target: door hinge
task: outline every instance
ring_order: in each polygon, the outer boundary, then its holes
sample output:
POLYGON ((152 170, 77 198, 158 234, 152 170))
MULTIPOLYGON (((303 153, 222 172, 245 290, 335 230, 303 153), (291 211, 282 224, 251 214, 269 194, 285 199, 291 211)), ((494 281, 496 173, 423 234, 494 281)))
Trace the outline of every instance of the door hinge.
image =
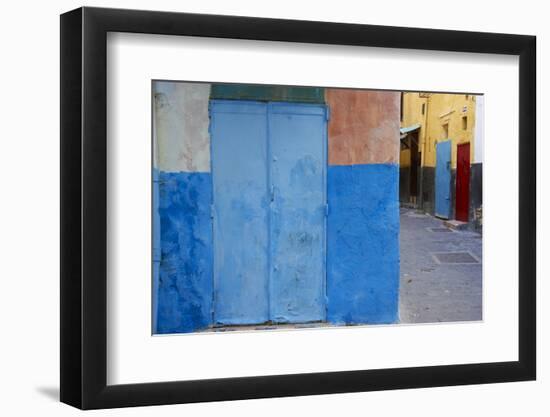
POLYGON ((325 217, 328 217, 329 213, 329 205, 327 204, 325 204, 325 217))
POLYGON ((210 207, 210 216, 213 220, 215 216, 215 206, 212 204, 210 207))
POLYGON ((328 122, 330 119, 331 114, 330 113, 330 108, 331 107, 327 106, 325 108, 325 117, 328 122))

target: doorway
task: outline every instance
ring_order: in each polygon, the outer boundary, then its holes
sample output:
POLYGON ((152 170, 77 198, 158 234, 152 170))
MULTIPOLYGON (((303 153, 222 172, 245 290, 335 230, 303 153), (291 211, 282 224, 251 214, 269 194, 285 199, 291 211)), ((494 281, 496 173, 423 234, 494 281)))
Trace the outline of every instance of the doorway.
POLYGON ((435 184, 435 215, 440 218, 449 219, 451 206, 450 204, 451 196, 451 140, 446 140, 436 144, 436 161, 435 184))
POLYGON ((469 221, 469 205, 470 197, 469 199, 470 183, 470 143, 466 143, 457 145, 457 160, 456 183, 456 219, 460 221, 467 222, 469 221))
POLYGON ((213 189, 214 295, 213 320, 216 325, 238 325, 266 323, 300 323, 326 320, 325 238, 326 230, 326 159, 327 111, 324 105, 234 100, 210 100, 211 158, 213 189))
POLYGON ((418 189, 418 178, 420 162, 420 158, 418 142, 418 130, 410 135, 410 181, 409 185, 410 199, 413 204, 417 205, 418 189))

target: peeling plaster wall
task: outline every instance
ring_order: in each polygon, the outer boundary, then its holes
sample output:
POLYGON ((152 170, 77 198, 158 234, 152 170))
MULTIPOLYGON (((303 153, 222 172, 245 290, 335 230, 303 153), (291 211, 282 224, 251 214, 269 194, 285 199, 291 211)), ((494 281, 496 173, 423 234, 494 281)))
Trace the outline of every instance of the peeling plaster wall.
POLYGON ((329 125, 329 165, 348 165, 378 163, 391 163, 396 165, 399 161, 400 93, 395 92, 341 89, 326 89, 326 100, 331 110, 331 119, 329 125))
POLYGON ((153 286, 153 330, 156 334, 189 332, 208 327, 212 320, 212 226, 210 214, 210 207, 212 200, 212 187, 210 171, 210 152, 208 103, 211 85, 158 81, 153 83, 154 105, 153 123, 154 129, 154 185, 153 196, 155 228, 153 232, 155 260, 153 286))
POLYGON ((210 84, 156 81, 153 85, 155 113, 155 124, 156 144, 155 167, 164 172, 210 172, 210 145, 208 129, 209 124, 208 109, 210 90, 210 84))
POLYGON ((211 322, 212 290, 212 231, 210 213, 210 204, 212 199, 210 174, 201 173, 171 173, 159 172, 159 181, 160 252, 160 266, 157 299, 157 333, 174 333, 194 331, 208 326, 211 322))
MULTIPOLYGON (((398 320, 399 238, 398 180, 399 176, 399 93, 388 92, 327 89, 325 96, 331 115, 328 127, 328 138, 319 136, 323 147, 328 147, 328 165, 326 176, 328 215, 324 205, 314 212, 326 216, 326 300, 322 300, 320 306, 326 301, 326 321, 337 324, 390 323, 398 320)), ((213 324, 214 306, 213 256, 214 244, 212 216, 213 190, 210 156, 209 118, 210 86, 206 84, 155 82, 154 87, 154 225, 154 252, 153 313, 155 333, 185 333, 207 328, 213 324)), ((311 288, 295 288, 289 299, 311 293, 311 288)), ((300 148, 288 154, 296 156, 309 153, 300 148)), ((286 284, 280 288, 272 287, 270 291, 289 291, 286 284)), ((285 318, 287 312, 281 310, 276 317, 285 318)), ((273 216, 273 226, 277 226, 277 216, 273 216)), ((285 114, 280 121, 291 120, 285 114)), ((243 288, 234 288, 238 292, 247 290, 243 288)), ((234 149, 236 155, 240 155, 240 149, 234 149)), ((302 172, 300 178, 307 181, 302 172)), ((302 320, 314 320, 308 316, 302 320)), ((286 264, 279 269, 285 271, 286 264)))

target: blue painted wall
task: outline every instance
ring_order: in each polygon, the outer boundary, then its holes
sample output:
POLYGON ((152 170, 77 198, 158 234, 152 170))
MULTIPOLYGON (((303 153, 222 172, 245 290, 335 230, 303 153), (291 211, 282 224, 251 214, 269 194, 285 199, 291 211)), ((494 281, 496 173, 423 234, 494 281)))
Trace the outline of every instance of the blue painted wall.
POLYGON ((161 249, 160 217, 159 208, 159 169, 153 168, 152 173, 153 205, 152 209, 153 213, 152 220, 153 221, 152 240, 153 245, 152 250, 153 272, 152 293, 152 328, 153 334, 157 334, 157 326, 158 322, 157 318, 158 308, 158 297, 159 277, 160 271, 161 249))
POLYGON ((171 333, 190 332, 207 327, 211 324, 212 314, 212 234, 210 211, 212 196, 211 177, 209 173, 168 173, 160 171, 158 175, 158 212, 160 219, 160 241, 161 251, 157 286, 157 291, 156 333, 171 333))
POLYGON ((398 319, 399 269, 399 222, 398 187, 399 167, 394 164, 367 164, 355 165, 328 166, 328 195, 329 213, 327 227, 327 272, 328 322, 341 324, 380 323, 395 323, 398 319))
POLYGON ((163 101, 156 107, 158 161, 154 175, 153 324, 153 333, 185 333, 207 328, 215 323, 226 324, 260 323, 269 320, 280 322, 300 322, 324 320, 334 324, 394 323, 398 321, 399 251, 398 165, 392 163, 400 140, 391 133, 399 130, 398 107, 379 100, 372 103, 372 95, 384 95, 389 101, 399 103, 396 93, 338 90, 338 100, 328 101, 333 115, 328 139, 325 104, 271 103, 265 101, 280 100, 324 103, 323 89, 298 89, 214 87, 212 93, 202 85, 192 86, 182 83, 186 88, 159 89, 169 106, 163 101), (231 100, 212 100, 220 111, 212 117, 208 133, 208 98, 219 97, 231 100), (219 193, 214 192, 216 171, 209 173, 210 161, 219 168, 219 193), (215 233, 222 237, 222 250, 214 257, 215 233), (349 103, 368 95, 364 106, 350 109, 349 103), (333 144, 331 165, 326 165, 327 140, 333 144), (230 280, 216 284, 216 270, 230 280), (324 134, 320 142, 303 139, 324 134), (245 97, 263 101, 254 103, 238 100, 245 97), (216 201, 216 195, 227 195, 227 201, 216 201), (257 223, 264 226, 261 232, 252 227, 257 223), (217 136, 223 139, 218 145, 211 142, 217 136), (223 259, 224 265, 215 266, 217 259, 223 259), (250 262, 260 266, 257 270, 248 266, 250 262), (223 301, 220 291, 231 296, 223 301), (324 201, 330 205, 327 218, 324 201), (228 119, 218 132, 222 118, 228 119), (226 142, 227 137, 233 137, 234 143, 226 142), (247 259, 253 253, 263 255, 247 259), (367 120, 372 126, 358 123, 367 120), (263 171, 255 165, 263 163, 263 171))

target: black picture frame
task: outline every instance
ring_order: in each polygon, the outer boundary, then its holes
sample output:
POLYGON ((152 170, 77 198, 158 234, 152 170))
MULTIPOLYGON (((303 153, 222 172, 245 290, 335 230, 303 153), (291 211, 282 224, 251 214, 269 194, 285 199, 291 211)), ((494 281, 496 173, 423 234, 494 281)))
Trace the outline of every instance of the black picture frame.
POLYGON ((536 376, 536 39, 532 36, 273 19, 83 7, 61 15, 61 310, 61 401, 82 409, 90 409, 291 396, 533 380, 536 376), (514 55, 519 56, 519 327, 519 361, 506 362, 299 374, 120 385, 107 386, 107 145, 106 141, 107 123, 106 98, 107 94, 106 49, 108 32, 121 32, 362 46, 514 55))

